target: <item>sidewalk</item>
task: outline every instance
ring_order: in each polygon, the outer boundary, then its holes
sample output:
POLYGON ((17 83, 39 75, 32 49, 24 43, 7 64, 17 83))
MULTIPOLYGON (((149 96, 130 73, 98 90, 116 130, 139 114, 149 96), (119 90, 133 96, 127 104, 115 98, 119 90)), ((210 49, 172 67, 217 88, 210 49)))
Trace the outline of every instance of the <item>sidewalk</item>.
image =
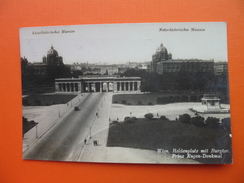
POLYGON ((23 116, 28 119, 28 121, 34 120, 34 121, 38 123, 38 125, 33 128, 26 133, 24 134, 23 141, 23 145, 22 152, 26 151, 36 140, 42 136, 64 117, 66 115, 72 111, 76 105, 82 101, 86 98, 88 94, 86 93, 81 93, 83 94, 78 94, 77 96, 67 103, 65 104, 61 104, 49 106, 26 106, 28 107, 23 106, 23 116))
POLYGON ((101 158, 104 159, 100 156, 106 156, 107 152, 107 148, 106 146, 107 142, 107 138, 109 126, 109 122, 111 109, 111 104, 113 93, 106 93, 105 94, 99 105, 99 109, 98 112, 99 116, 97 117, 96 118, 92 127, 91 134, 91 138, 87 138, 87 144, 83 147, 82 152, 80 156, 78 161, 87 162, 91 162, 95 161, 97 162, 101 162, 101 158), (93 140, 97 140, 98 142, 98 146, 94 146, 93 144, 93 140))

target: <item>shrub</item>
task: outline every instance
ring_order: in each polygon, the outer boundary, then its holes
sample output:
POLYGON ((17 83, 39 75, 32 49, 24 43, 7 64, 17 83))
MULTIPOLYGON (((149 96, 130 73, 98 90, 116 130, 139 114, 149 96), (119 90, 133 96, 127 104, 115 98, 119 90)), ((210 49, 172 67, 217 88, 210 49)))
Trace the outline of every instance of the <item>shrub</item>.
POLYGON ((35 124, 35 121, 33 120, 30 121, 31 124, 35 124))
POLYGON ((153 105, 152 102, 148 102, 148 105, 153 105))
POLYGON ((39 100, 35 100, 34 103, 36 106, 41 106, 41 101, 39 100))
POLYGON ((131 119, 131 118, 127 116, 127 117, 124 118, 124 120, 125 122, 131 119))
POLYGON ((117 121, 112 121, 112 124, 119 124, 119 122, 117 121))
POLYGON ((218 118, 212 117, 208 117, 205 121, 205 122, 207 125, 207 126, 215 128, 218 128, 219 127, 219 123, 220 119, 218 118))
POLYGON ((189 114, 185 113, 185 114, 179 116, 179 120, 183 123, 190 123, 191 118, 189 114))
POLYGON ((198 126, 200 127, 205 126, 204 119, 204 118, 200 116, 195 116, 197 117, 192 117, 190 121, 193 125, 198 126))
POLYGON ((169 97, 160 97, 156 99, 156 103, 159 104, 165 104, 170 103, 170 101, 169 97))
POLYGON ((169 102, 172 103, 174 103, 175 102, 175 98, 172 96, 169 97, 169 102))
POLYGON ((180 102, 180 96, 175 96, 174 98, 175 102, 180 102))
POLYGON ((27 118, 23 117, 22 116, 22 121, 25 122, 27 122, 27 118))
POLYGON ((142 105, 142 101, 138 101, 138 105, 142 105))
POLYGON ((114 101, 115 104, 119 103, 117 102, 119 101, 114 101))
POLYGON ((188 102, 188 97, 186 96, 182 96, 181 98, 181 102, 188 102))
POLYGON ((148 113, 143 116, 147 119, 152 119, 153 118, 153 114, 152 113, 148 113))
POLYGON ((163 120, 168 120, 170 119, 166 118, 166 116, 161 116, 160 119, 163 120))
POLYGON ((27 99, 23 99, 23 102, 22 102, 24 106, 29 106, 30 105, 28 100, 27 99))
POLYGON ((134 116, 130 118, 132 119, 130 120, 132 120, 134 121, 138 119, 134 116))
POLYGON ((190 99, 191 102, 197 102, 197 96, 191 96, 190 99))
POLYGON ((131 119, 127 121, 125 122, 127 123, 135 123, 135 121, 131 119))
POLYGON ((124 120, 124 122, 129 123, 134 123, 135 121, 131 118, 129 117, 125 117, 124 120))
POLYGON ((230 134, 230 128, 231 130, 230 125, 230 118, 229 117, 227 118, 222 119, 222 125, 223 129, 229 132, 230 134))

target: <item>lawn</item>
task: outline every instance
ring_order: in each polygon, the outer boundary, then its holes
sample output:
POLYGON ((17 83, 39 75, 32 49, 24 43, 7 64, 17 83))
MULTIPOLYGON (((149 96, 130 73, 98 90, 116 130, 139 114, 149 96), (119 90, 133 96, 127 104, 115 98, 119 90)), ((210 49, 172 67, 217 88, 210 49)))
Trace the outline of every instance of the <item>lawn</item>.
POLYGON ((26 97, 24 97, 22 102, 24 106, 46 106, 58 104, 64 104, 68 102, 77 96, 78 95, 72 94, 49 94, 51 95, 45 94, 41 94, 37 95, 30 95, 26 97))
POLYGON ((24 137, 24 134, 30 130, 38 124, 39 123, 37 123, 34 121, 28 121, 26 117, 25 119, 23 116, 22 121, 23 124, 22 127, 23 128, 22 131, 24 137))
MULTIPOLYGON (((108 137, 107 146, 112 147, 126 147, 143 149, 152 150, 163 149, 167 150, 172 154, 174 149, 185 149, 183 150, 197 149, 198 153, 193 154, 196 155, 201 155, 200 150, 209 149, 207 154, 211 154, 210 152, 212 148, 217 149, 225 149, 230 152, 224 154, 221 158, 196 158, 197 161, 204 163, 216 164, 221 163, 231 163, 232 159, 231 154, 231 138, 229 137, 229 133, 222 128, 201 127, 193 126, 195 125, 181 123, 180 121, 174 121, 155 119, 150 120, 148 119, 137 119, 134 123, 122 122, 115 124, 111 124, 110 127, 108 137)), ((185 152, 185 158, 187 155, 185 152)))

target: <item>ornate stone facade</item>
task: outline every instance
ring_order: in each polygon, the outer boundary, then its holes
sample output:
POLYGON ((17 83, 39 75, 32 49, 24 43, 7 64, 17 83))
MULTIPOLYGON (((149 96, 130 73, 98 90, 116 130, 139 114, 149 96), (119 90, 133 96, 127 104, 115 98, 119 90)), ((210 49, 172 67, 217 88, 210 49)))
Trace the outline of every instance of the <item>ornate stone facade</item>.
POLYGON ((58 53, 54 48, 52 45, 51 48, 47 53, 47 56, 44 56, 43 59, 43 63, 45 63, 49 65, 55 65, 60 66, 58 65, 63 65, 63 59, 62 57, 58 55, 58 53))
POLYGON ((136 91, 140 91, 141 82, 141 78, 139 77, 83 77, 81 78, 64 78, 56 79, 55 82, 55 91, 59 93, 74 92, 118 92, 125 91, 129 92, 136 91))
POLYGON ((152 56, 151 68, 151 72, 157 72, 158 74, 169 73, 176 73, 181 71, 190 72, 200 72, 213 73, 214 71, 214 61, 212 60, 189 59, 172 59, 172 54, 168 52, 166 48, 162 44, 156 49, 156 53, 152 56))

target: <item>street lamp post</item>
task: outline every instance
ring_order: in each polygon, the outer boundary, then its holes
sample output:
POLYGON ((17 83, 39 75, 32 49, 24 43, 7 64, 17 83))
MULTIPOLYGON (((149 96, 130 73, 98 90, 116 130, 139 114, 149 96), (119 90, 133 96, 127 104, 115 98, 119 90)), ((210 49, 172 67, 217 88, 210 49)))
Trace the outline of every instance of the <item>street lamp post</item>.
POLYGON ((36 126, 36 138, 38 138, 38 134, 37 125, 36 126))
POLYGON ((92 127, 90 127, 90 140, 91 138, 91 133, 92 127))

